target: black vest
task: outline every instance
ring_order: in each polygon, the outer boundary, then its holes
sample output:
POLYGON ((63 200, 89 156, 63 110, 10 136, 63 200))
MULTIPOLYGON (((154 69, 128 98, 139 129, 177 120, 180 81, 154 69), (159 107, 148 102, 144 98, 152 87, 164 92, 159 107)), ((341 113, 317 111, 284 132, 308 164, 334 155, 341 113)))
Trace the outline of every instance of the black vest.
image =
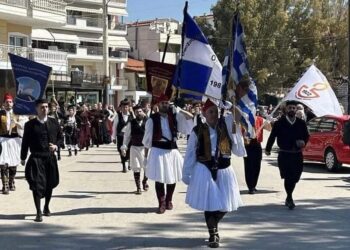
POLYGON ((142 141, 144 136, 145 130, 145 125, 147 118, 144 118, 142 121, 141 127, 139 124, 137 120, 136 119, 132 119, 131 122, 131 145, 134 146, 143 146, 142 141))
POLYGON ((122 136, 125 134, 122 131, 122 130, 127 124, 129 122, 133 119, 132 118, 130 114, 128 116, 128 120, 125 122, 123 118, 123 116, 121 112, 118 112, 118 117, 117 132, 117 136, 122 136))

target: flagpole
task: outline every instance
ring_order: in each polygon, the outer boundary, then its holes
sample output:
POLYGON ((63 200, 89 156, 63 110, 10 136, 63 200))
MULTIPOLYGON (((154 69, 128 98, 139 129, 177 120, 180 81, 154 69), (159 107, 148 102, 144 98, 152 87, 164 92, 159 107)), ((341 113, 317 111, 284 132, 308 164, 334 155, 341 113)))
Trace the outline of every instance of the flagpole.
POLYGON ((182 61, 181 63, 183 53, 184 43, 184 36, 186 27, 185 26, 185 15, 187 14, 188 4, 188 0, 187 2, 186 0, 185 5, 183 12, 183 16, 184 16, 182 25, 181 42, 181 51, 179 61, 178 63, 179 65, 177 73, 178 77, 177 75, 176 90, 175 102, 176 104, 179 97, 179 87, 180 83, 179 83, 181 76, 182 61))

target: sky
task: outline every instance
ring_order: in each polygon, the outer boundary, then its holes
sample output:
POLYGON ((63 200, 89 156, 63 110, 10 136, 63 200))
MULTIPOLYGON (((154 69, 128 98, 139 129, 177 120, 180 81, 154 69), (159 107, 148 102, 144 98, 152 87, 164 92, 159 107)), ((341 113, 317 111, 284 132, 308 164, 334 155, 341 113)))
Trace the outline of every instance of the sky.
MULTIPOLYGON (((127 6, 128 16, 126 19, 127 22, 133 22, 138 20, 140 21, 153 19, 158 18, 173 18, 181 22, 182 22, 183 18, 183 9, 185 5, 185 0, 127 0, 127 6)), ((188 13, 192 16, 197 16, 210 13, 211 6, 215 4, 218 0, 188 0, 188 13)))

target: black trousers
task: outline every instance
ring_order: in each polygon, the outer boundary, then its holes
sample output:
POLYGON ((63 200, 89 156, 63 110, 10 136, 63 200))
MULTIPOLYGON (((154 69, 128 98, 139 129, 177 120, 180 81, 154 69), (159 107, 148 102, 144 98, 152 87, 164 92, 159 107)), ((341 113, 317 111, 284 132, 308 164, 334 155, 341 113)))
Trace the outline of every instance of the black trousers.
POLYGON ((256 186, 258 181, 259 176, 261 167, 262 155, 262 148, 260 143, 256 142, 257 143, 249 143, 251 144, 245 146, 247 154, 247 157, 244 157, 245 177, 246 183, 249 190, 253 190, 256 186))

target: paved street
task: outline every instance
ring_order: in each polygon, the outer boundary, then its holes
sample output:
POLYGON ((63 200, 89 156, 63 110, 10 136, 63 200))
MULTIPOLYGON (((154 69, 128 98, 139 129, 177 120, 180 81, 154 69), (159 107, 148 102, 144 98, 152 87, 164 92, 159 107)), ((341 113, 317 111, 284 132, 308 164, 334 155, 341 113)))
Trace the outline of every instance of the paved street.
MULTIPOLYGON (((44 217, 44 223, 34 223, 35 210, 31 193, 24 178, 23 167, 20 167, 16 183, 18 189, 8 196, 0 195, 1 210, 0 215, 0 249, 175 249, 186 248, 191 249, 206 248, 207 233, 202 213, 193 210, 184 204, 186 186, 182 183, 177 186, 175 193, 174 210, 161 215, 155 214, 157 203, 153 182, 149 191, 139 195, 133 194, 135 188, 131 172, 126 174, 121 172, 121 166, 114 144, 81 152, 77 157, 68 158, 65 150, 60 165, 61 183, 55 190, 51 205, 52 217, 44 217)), ((306 164, 302 179, 296 189, 294 197, 297 206, 294 211, 289 211, 283 204, 285 196, 276 163, 276 153, 264 158, 257 195, 249 195, 245 186, 242 159, 234 158, 233 163, 240 185, 242 197, 245 205, 236 212, 227 215, 221 225, 220 232, 222 249, 350 249, 350 167, 345 168, 339 173, 328 173, 321 164, 306 164)), ((185 145, 182 140, 181 150, 183 153, 185 145)))

